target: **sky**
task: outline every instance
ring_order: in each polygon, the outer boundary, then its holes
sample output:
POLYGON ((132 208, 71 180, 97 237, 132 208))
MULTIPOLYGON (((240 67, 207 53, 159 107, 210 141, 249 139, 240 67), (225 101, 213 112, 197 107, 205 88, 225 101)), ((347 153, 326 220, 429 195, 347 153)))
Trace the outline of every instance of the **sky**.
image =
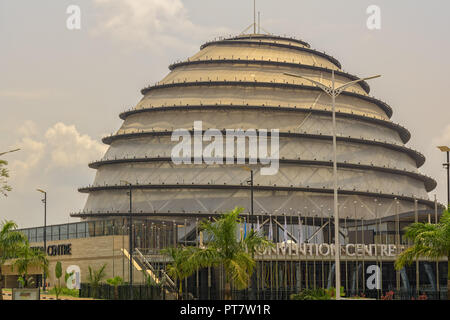
MULTIPOLYGON (((93 182, 95 170, 88 168, 88 163, 101 158, 107 147, 100 142, 102 137, 116 131, 122 123, 119 113, 134 106, 141 98, 140 89, 160 80, 169 72, 168 65, 178 60, 184 60, 198 51, 201 44, 220 36, 238 35, 253 22, 253 0, 38 0, 0 0, 0 152, 18 148, 23 150, 3 156, 10 171, 9 183, 13 189, 7 197, 0 197, 0 219, 15 220, 21 228, 43 225, 43 206, 38 188, 48 191, 47 224, 54 224, 78 221, 68 215, 83 209, 87 197, 76 190, 93 182), (81 29, 67 29, 67 7, 77 5, 81 11, 81 29)), ((394 111, 392 120, 408 128, 413 134, 408 146, 426 155, 427 161, 420 171, 438 180, 438 187, 430 193, 431 200, 436 195, 440 202, 446 203, 446 173, 442 166, 446 156, 437 149, 436 145, 450 145, 450 106, 448 100, 450 61, 450 43, 448 39, 450 2, 446 0, 419 1, 405 0, 277 0, 257 0, 257 10, 261 12, 261 27, 274 34, 294 36, 310 43, 311 47, 331 54, 341 62, 345 71, 360 76, 382 74, 381 78, 371 81, 372 94, 391 105, 394 111), (365 23, 369 17, 366 11, 371 4, 380 7, 381 26, 380 30, 370 30, 365 23)))

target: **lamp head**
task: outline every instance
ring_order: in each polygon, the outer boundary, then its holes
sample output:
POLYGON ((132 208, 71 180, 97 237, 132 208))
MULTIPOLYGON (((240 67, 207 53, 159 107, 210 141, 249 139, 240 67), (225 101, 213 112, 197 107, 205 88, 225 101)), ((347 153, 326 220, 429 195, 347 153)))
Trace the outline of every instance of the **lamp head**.
POLYGON ((36 189, 37 191, 45 194, 46 192, 44 190, 40 189, 36 189))
POLYGON ((381 77, 381 75, 376 75, 374 76, 373 76, 362 79, 360 80, 369 80, 381 77))
POLYGON ((443 152, 450 152, 450 148, 447 146, 438 146, 438 150, 439 149, 443 152))

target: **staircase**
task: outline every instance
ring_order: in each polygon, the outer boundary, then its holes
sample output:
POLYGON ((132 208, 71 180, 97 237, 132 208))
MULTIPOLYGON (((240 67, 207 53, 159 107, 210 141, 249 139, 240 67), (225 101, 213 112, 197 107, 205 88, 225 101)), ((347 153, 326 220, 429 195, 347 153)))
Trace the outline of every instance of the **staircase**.
MULTIPOLYGON (((159 263, 156 264, 152 263, 151 255, 144 255, 139 249, 135 248, 134 255, 133 253, 132 260, 133 266, 139 271, 144 271, 152 280, 155 283, 162 286, 165 291, 167 301, 168 300, 176 299, 177 295, 177 289, 176 285, 172 279, 168 276, 164 269, 165 264, 159 263)), ((160 262, 170 262, 167 258, 161 255, 157 257, 162 259, 156 259, 160 262)), ((130 260, 129 252, 125 249, 121 249, 125 257, 130 260)))

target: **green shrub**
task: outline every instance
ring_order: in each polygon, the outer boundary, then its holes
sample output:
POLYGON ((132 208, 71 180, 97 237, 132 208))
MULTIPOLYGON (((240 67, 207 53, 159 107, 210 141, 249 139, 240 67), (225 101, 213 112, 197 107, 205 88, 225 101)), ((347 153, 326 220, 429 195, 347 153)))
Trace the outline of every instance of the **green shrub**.
POLYGON ((92 269, 91 266, 88 266, 89 273, 88 278, 88 280, 91 286, 93 291, 92 294, 94 299, 96 299, 98 294, 98 290, 101 283, 105 277, 106 275, 105 269, 107 264, 103 264, 99 269, 95 270, 92 269))
POLYGON ((331 296, 328 294, 326 290, 321 288, 316 288, 318 289, 306 289, 296 294, 292 294, 290 297, 291 300, 330 300, 331 296))
MULTIPOLYGON (((329 289, 318 288, 316 289, 306 289, 296 294, 291 294, 290 299, 293 300, 330 300, 335 298, 335 288, 333 287, 329 289)), ((340 294, 341 297, 345 296, 344 289, 345 288, 341 287, 340 294)))
MULTIPOLYGON (((69 289, 65 287, 61 287, 61 290, 60 295, 67 296, 75 297, 79 297, 79 290, 75 289, 69 289)), ((47 292, 50 294, 55 294, 56 296, 56 290, 58 290, 54 287, 47 292)))
POLYGON ((108 284, 114 287, 114 299, 117 300, 119 299, 119 294, 118 287, 123 284, 123 279, 119 276, 115 276, 117 277, 111 278, 106 280, 108 284))
MULTIPOLYGON (((331 289, 325 289, 326 293, 331 297, 329 298, 333 298, 333 300, 336 296, 335 291, 337 290, 333 287, 329 288, 331 289)), ((341 286, 340 289, 340 296, 343 297, 345 296, 344 287, 341 286)))

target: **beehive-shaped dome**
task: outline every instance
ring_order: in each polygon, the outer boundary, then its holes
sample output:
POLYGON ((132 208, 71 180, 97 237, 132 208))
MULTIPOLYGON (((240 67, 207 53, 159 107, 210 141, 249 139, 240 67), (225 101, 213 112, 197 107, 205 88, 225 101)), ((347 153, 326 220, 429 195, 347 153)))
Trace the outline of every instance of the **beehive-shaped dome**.
MULTIPOLYGON (((172 131, 179 129, 193 130, 194 121, 202 121, 202 131, 210 129, 279 130, 279 171, 274 175, 260 175, 261 164, 247 164, 254 172, 254 213, 315 214, 319 216, 330 216, 333 207, 332 138, 331 98, 307 80, 286 76, 285 72, 299 74, 330 86, 333 69, 337 86, 359 78, 342 70, 339 61, 328 54, 311 49, 308 43, 295 39, 269 35, 251 34, 213 41, 202 45, 199 52, 185 61, 170 65, 170 74, 156 84, 142 89, 143 98, 136 106, 120 115, 124 122, 116 134, 102 139, 110 147, 102 159, 89 165, 98 170, 93 185, 79 190, 90 194, 83 212, 86 217, 128 212, 129 201, 123 181, 133 184, 133 212, 157 215, 183 214, 210 215, 223 212, 238 206, 250 209, 249 173, 239 164, 174 164, 170 154, 177 143, 171 139, 172 131)), ((419 210, 433 206, 426 193, 435 188, 437 182, 417 171, 426 159, 422 154, 405 146, 411 136, 407 129, 390 121, 392 110, 386 103, 369 95, 370 87, 365 81, 347 88, 336 100, 338 183, 340 216, 368 218, 393 214, 392 203, 396 197, 403 211, 411 211, 417 198, 419 210)))

